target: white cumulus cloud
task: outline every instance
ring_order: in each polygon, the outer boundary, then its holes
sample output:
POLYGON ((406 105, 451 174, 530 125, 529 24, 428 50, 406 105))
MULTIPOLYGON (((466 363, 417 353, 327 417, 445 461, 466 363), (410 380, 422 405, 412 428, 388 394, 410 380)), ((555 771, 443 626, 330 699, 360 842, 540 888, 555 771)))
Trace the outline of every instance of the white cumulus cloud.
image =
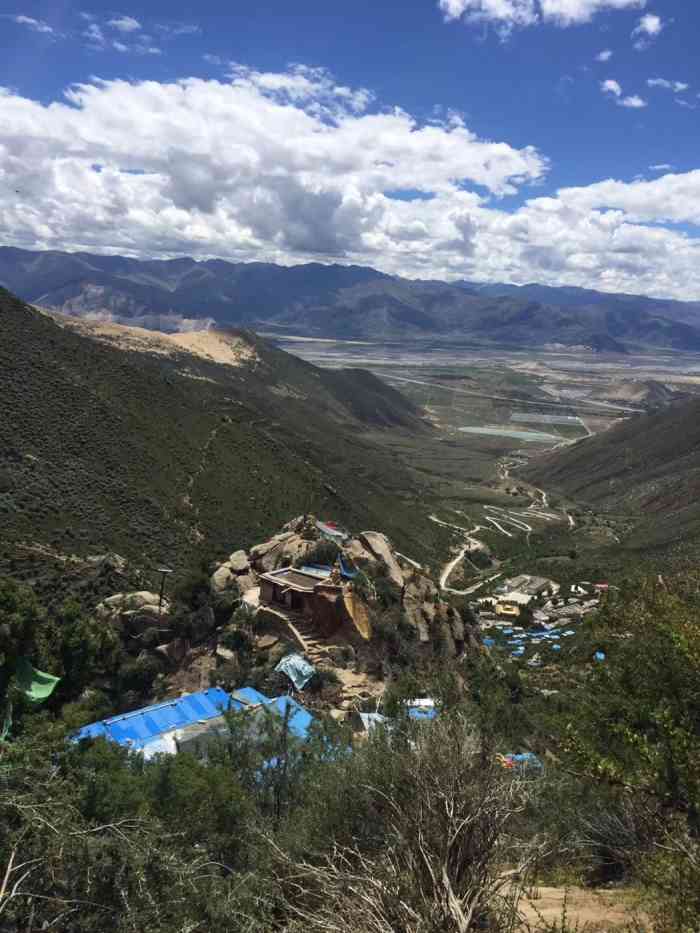
POLYGON ((647 13, 641 17, 631 35, 634 40, 634 48, 639 51, 645 51, 662 31, 666 25, 658 15, 651 13, 647 13))
POLYGON ((618 101, 619 105, 626 108, 635 109, 641 109, 647 107, 647 102, 637 94, 624 97, 618 101))
POLYGON ((43 20, 39 20, 35 18, 21 14, 16 15, 9 15, 8 18, 18 25, 22 25, 36 32, 46 34, 50 34, 54 33, 54 29, 47 23, 43 20))
POLYGON ((623 96, 623 89, 619 82, 613 79, 608 79, 600 82, 601 91, 614 97, 616 102, 619 106, 631 109, 640 109, 647 106, 647 102, 638 95, 633 95, 623 96))
POLYGON ((687 90, 691 86, 687 83, 678 81, 671 81, 661 78, 647 79, 647 85, 652 88, 656 87, 673 91, 676 93, 681 93, 687 90))
POLYGON ((598 62, 604 63, 608 62, 613 56, 612 50, 607 49, 602 51, 595 57, 598 62))
POLYGON ((142 27, 140 22, 131 16, 123 15, 125 16, 116 17, 108 21, 108 25, 114 29, 127 34, 139 31, 142 27))
POLYGON ((478 137, 456 113, 431 123, 420 122, 403 110, 376 103, 370 90, 345 86, 324 71, 299 65, 277 74, 236 65, 228 81, 189 78, 174 82, 99 80, 69 88, 64 99, 45 104, 8 89, 0 90, 0 227, 4 243, 31 248, 59 248, 160 257, 183 255, 291 263, 316 260, 365 264, 409 277, 525 282, 533 280, 680 297, 700 296, 700 242, 675 224, 700 225, 700 171, 665 175, 651 181, 610 180, 531 199, 510 210, 506 197, 540 183, 548 171, 547 157, 533 147, 478 137))
POLYGON ((597 14, 607 11, 644 8, 647 0, 439 0, 438 6, 447 22, 461 19, 465 22, 474 24, 485 23, 494 25, 502 34, 506 34, 516 28, 528 27, 543 23, 552 23, 561 27, 566 27, 590 22, 597 14))
POLYGON ((622 97, 622 87, 616 80, 608 79, 601 82, 601 89, 604 93, 608 93, 618 98, 622 97))

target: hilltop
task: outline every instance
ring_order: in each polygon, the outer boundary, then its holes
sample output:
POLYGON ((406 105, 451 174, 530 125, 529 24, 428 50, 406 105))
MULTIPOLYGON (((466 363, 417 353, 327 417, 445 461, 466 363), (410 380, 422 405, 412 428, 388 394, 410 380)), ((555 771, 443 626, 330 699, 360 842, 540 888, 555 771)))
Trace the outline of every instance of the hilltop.
POLYGON ((669 348, 700 351, 700 310, 698 304, 563 288, 410 280, 388 275, 367 267, 311 263, 288 267, 265 263, 232 263, 221 260, 196 261, 190 258, 139 261, 132 258, 52 251, 40 253, 4 246, 0 250, 0 284, 29 302, 76 316, 165 330, 201 328, 205 322, 323 338, 403 341, 458 337, 486 345, 543 347, 552 344, 589 348, 597 352, 622 353, 638 348, 669 348))
POLYGON ((295 512, 315 511, 355 526, 378 526, 421 553, 430 545, 430 532, 416 541, 411 514, 423 491, 382 448, 365 437, 366 432, 431 432, 419 409, 365 370, 321 370, 277 349, 248 331, 235 330, 163 336, 130 328, 93 326, 38 311, 0 290, 0 504, 5 558, 15 558, 17 545, 37 544, 78 556, 115 551, 146 567, 164 561, 181 568, 223 551, 232 538, 248 547, 295 512))

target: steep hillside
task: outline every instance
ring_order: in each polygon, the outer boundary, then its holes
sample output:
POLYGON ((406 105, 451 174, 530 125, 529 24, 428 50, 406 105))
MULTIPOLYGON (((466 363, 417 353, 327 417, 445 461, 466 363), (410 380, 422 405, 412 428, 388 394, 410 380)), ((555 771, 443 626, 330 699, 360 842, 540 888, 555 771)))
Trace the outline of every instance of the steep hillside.
POLYGON ((0 511, 3 527, 2 555, 13 557, 19 543, 48 545, 63 553, 90 554, 114 550, 147 566, 164 561, 181 567, 222 551, 233 539, 243 546, 254 543, 292 514, 310 511, 358 527, 380 527, 423 554, 430 546, 429 531, 413 541, 413 510, 422 493, 391 456, 362 436, 369 429, 429 431, 417 410, 399 394, 363 371, 325 371, 284 353, 251 334, 241 331, 167 338, 128 329, 72 327, 66 319, 38 312, 0 289, 0 511))
POLYGON ((234 264, 220 260, 198 261, 187 258, 164 261, 142 261, 116 256, 100 256, 83 253, 36 252, 0 247, 0 284, 34 304, 80 317, 174 331, 191 328, 202 321, 311 336, 345 339, 408 340, 460 337, 505 346, 541 346, 552 343, 588 347, 596 351, 618 353, 637 347, 658 347, 700 351, 700 315, 697 304, 659 301, 647 298, 541 286, 480 286, 472 284, 406 280, 365 267, 312 264, 284 267, 263 263, 234 264))
POLYGON ((700 546, 700 401, 694 400, 666 408, 658 413, 638 416, 601 435, 580 441, 565 450, 539 458, 524 472, 529 479, 560 491, 572 498, 618 513, 627 513, 635 519, 634 528, 623 544, 636 549, 663 547, 683 542, 695 548, 700 546))

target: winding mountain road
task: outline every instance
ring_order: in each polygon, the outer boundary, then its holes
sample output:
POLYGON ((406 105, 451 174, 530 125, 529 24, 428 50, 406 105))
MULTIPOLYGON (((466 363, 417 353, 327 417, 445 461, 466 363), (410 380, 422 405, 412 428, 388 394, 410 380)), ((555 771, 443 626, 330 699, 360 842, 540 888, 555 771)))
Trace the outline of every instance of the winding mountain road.
MULTIPOLYGON (((474 536, 481 531, 496 531, 511 539, 519 533, 525 533, 528 545, 533 528, 529 521, 536 520, 547 522, 567 522, 570 528, 575 528, 575 523, 571 515, 565 510, 560 512, 552 508, 546 491, 533 486, 530 493, 531 503, 523 509, 517 509, 491 505, 484 505, 484 521, 491 525, 475 524, 471 529, 444 521, 433 515, 428 516, 431 521, 458 532, 463 536, 464 544, 443 568, 440 575, 440 588, 445 592, 461 596, 470 595, 493 580, 501 576, 501 573, 479 581, 464 589, 456 589, 448 585, 450 577, 471 550, 485 549, 484 543, 474 536), (506 526, 516 530, 510 532, 506 526)), ((519 461, 506 458, 502 458, 497 465, 498 476, 504 482, 510 479, 510 468, 519 461)))

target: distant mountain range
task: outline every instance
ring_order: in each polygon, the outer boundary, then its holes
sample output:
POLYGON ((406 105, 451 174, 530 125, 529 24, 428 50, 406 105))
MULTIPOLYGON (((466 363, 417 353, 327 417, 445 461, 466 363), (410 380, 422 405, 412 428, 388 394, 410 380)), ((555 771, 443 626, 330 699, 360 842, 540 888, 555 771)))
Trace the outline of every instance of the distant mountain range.
POLYGON ((172 331, 200 327, 204 321, 288 334, 344 339, 392 340, 420 340, 461 339, 487 345, 542 347, 548 345, 585 346, 601 352, 622 353, 641 348, 700 351, 700 302, 687 303, 636 296, 608 294, 580 288, 462 282, 415 281, 387 275, 367 267, 313 264, 286 267, 263 263, 231 263, 220 260, 196 261, 189 258, 143 261, 117 256, 101 256, 84 253, 37 252, 5 247, 0 248, 0 284, 33 304, 75 315, 172 331))

